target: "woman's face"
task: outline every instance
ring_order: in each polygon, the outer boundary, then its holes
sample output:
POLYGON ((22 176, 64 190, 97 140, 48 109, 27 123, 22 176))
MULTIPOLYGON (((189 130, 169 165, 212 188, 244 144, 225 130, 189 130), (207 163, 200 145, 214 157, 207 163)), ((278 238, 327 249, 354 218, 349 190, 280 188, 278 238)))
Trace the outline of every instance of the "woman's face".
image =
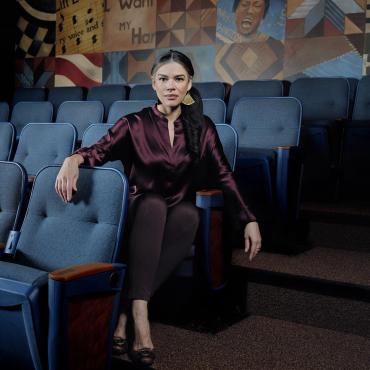
POLYGON ((265 9, 265 0, 240 0, 235 12, 236 18, 236 24, 238 33, 246 35, 251 33, 256 30, 264 15, 265 9))
POLYGON ((179 106, 186 94, 190 89, 192 85, 191 79, 184 67, 180 64, 172 61, 162 65, 157 70, 152 77, 152 85, 157 94, 158 98, 164 107, 171 108, 179 106))

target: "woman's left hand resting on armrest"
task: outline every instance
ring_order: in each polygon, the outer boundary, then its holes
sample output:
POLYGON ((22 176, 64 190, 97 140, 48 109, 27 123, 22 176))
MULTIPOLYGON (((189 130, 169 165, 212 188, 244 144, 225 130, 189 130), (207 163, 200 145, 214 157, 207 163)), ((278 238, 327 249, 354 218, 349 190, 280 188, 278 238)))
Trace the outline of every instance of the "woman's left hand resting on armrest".
POLYGON ((259 228, 258 223, 253 221, 254 222, 249 222, 246 226, 244 230, 245 246, 245 252, 248 253, 249 251, 249 259, 250 261, 257 255, 261 248, 262 242, 262 240, 259 228))

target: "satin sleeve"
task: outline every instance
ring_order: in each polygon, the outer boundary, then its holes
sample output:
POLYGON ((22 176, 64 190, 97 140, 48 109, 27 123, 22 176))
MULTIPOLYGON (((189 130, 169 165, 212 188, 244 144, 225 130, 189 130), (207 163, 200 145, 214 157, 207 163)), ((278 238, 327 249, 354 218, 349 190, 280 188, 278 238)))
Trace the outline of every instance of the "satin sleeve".
POLYGON ((205 138, 207 156, 210 162, 213 174, 214 181, 223 192, 225 200, 225 208, 233 222, 237 222, 239 227, 243 227, 250 222, 256 221, 256 217, 248 207, 243 198, 239 190, 235 180, 229 163, 224 153, 223 148, 214 124, 208 121, 208 126, 205 138))
POLYGON ((121 160, 122 148, 125 148, 125 152, 129 151, 130 141, 130 125, 127 117, 123 117, 117 121, 115 125, 108 130, 107 134, 94 144, 88 147, 81 148, 74 152, 74 154, 80 154, 84 159, 83 164, 91 166, 98 166, 112 160, 121 160))

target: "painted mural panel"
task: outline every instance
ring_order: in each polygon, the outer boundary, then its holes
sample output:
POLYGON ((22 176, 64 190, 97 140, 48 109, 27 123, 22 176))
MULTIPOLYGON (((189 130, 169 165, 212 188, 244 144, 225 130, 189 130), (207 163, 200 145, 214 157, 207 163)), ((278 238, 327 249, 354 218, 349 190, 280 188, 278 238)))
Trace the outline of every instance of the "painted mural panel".
POLYGON ((60 55, 98 52, 102 50, 103 32, 103 24, 104 4, 103 0, 57 0, 56 27, 56 54, 60 55))
POLYGON ((45 87, 49 88, 54 86, 55 57, 36 57, 34 58, 17 59, 15 65, 15 79, 16 77, 15 86, 18 87, 45 87))
POLYGON ((91 54, 78 54, 61 56, 55 57, 55 86, 81 86, 89 88, 94 86, 101 85, 102 81, 103 55, 102 53, 95 53, 91 54))
MULTIPOLYGON (((146 83, 150 83, 151 79, 150 70, 155 61, 156 57, 169 50, 166 48, 161 49, 155 49, 138 51, 118 52, 105 53, 104 60, 103 84, 116 83, 125 83, 129 84, 146 83)), ((195 72, 194 81, 212 81, 218 79, 216 71, 213 67, 215 56, 215 48, 212 44, 206 46, 176 47, 176 50, 183 52, 191 58, 195 72)))
POLYGON ((156 37, 156 46, 161 48, 170 47, 175 47, 191 45, 200 45, 213 44, 215 41, 217 13, 217 0, 157 0, 157 14, 156 37))
POLYGON ((286 48, 284 60, 284 76, 288 79, 293 79, 301 75, 312 76, 335 76, 360 77, 362 73, 361 69, 364 40, 365 20, 365 11, 366 5, 363 0, 288 0, 287 9, 286 34, 286 48))
POLYGON ((18 17, 16 27, 15 52, 17 58, 42 57, 47 56, 51 56, 55 54, 55 22, 56 18, 55 13, 55 0, 47 0, 43 1, 31 0, 17 0, 17 9, 18 17))
POLYGON ((218 46, 215 62, 215 67, 220 80, 227 82, 231 84, 238 80, 271 79, 282 79, 283 73, 284 44, 280 41, 271 38, 264 42, 226 44, 218 46))
POLYGON ((116 51, 139 50, 155 48, 156 42, 156 18, 157 0, 105 0, 104 26, 104 51, 116 51))
POLYGON ((365 35, 364 49, 363 60, 363 69, 362 71, 363 75, 370 75, 370 0, 367 0, 367 7, 365 15, 366 16, 365 35))
POLYGON ((285 14, 286 0, 218 0, 217 23, 217 41, 224 43, 239 43, 265 41, 270 38, 278 40, 283 40, 285 31, 285 14))

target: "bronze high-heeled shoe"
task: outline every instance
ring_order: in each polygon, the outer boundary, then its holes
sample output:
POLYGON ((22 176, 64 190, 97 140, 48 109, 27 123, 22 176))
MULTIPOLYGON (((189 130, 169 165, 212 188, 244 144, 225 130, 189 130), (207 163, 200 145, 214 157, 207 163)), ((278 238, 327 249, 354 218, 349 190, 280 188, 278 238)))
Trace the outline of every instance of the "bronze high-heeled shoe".
POLYGON ((128 351, 128 343, 127 339, 121 338, 123 337, 114 336, 113 339, 112 354, 115 356, 120 356, 126 354, 128 351))
POLYGON ((151 366, 154 363, 155 357, 154 349, 148 348, 142 348, 138 350, 134 350, 132 349, 129 353, 129 355, 133 363, 136 367, 140 367, 143 368, 151 366))

